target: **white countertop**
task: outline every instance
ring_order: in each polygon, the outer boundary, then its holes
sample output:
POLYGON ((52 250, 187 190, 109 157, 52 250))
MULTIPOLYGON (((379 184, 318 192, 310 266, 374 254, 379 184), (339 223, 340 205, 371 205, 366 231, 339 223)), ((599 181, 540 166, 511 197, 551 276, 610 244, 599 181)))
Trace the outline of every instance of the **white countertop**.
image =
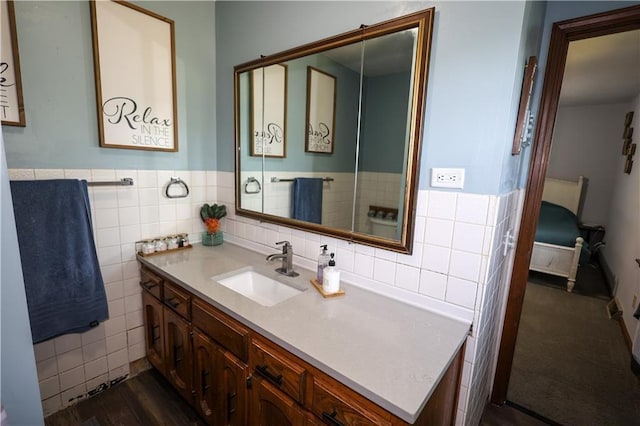
POLYGON ((411 306, 357 287, 341 283, 346 295, 333 298, 323 298, 309 281, 315 275, 306 269, 295 268, 301 275, 296 278, 289 278, 276 273, 274 269, 280 266, 280 259, 267 263, 263 255, 226 242, 221 245, 212 247, 197 245, 190 249, 149 257, 137 257, 141 262, 154 270, 170 277, 177 283, 247 326, 262 334, 304 360, 353 389, 405 421, 412 423, 416 420, 437 384, 466 338, 470 324, 411 306), (212 277, 238 270, 252 265, 256 271, 283 281, 291 280, 300 288, 307 288, 302 293, 271 307, 265 307, 217 283, 212 277))

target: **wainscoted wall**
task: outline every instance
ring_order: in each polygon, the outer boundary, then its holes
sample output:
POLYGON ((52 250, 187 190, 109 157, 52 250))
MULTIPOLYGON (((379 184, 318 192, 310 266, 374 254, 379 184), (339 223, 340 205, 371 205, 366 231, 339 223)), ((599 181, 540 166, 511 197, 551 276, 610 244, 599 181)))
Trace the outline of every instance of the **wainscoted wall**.
POLYGON ((381 207, 398 208, 401 193, 404 189, 400 184, 402 177, 402 173, 364 172, 358 172, 358 187, 356 201, 356 215, 355 228, 357 232, 371 233, 370 225, 367 219, 367 214, 371 205, 381 207))
MULTIPOLYGON (((309 172, 265 171, 264 176, 261 171, 243 171, 241 175, 242 188, 241 193, 241 204, 244 208, 261 212, 263 203, 265 213, 291 218, 291 204, 292 182, 272 182, 271 178, 284 179, 292 179, 298 177, 319 178, 330 177, 334 181, 323 182, 322 225, 344 229, 351 229, 351 219, 353 204, 354 173, 322 172, 309 172), (259 193, 247 194, 244 190, 248 177, 253 177, 259 182, 262 189, 259 193)), ((248 190, 251 191, 257 188, 256 183, 249 185, 248 190)))
POLYGON ((95 243, 107 294, 110 318, 96 328, 82 334, 68 334, 34 345, 38 377, 45 416, 76 402, 88 393, 129 373, 129 363, 145 356, 142 307, 138 267, 135 257, 135 241, 187 231, 192 241, 198 241, 204 228, 199 216, 200 206, 205 202, 216 201, 216 173, 199 171, 112 170, 10 169, 9 176, 11 180, 30 179, 78 178, 90 181, 109 181, 126 177, 134 178, 134 187, 89 187, 95 243), (164 188, 172 176, 180 176, 190 187, 190 197, 182 199, 169 199, 164 196, 164 188))
MULTIPOLYGON (((322 225, 344 229, 351 229, 351 220, 353 204, 354 173, 320 172, 311 173, 307 172, 267 171, 263 175, 261 171, 242 171, 241 176, 242 187, 241 192, 242 207, 250 210, 261 211, 264 203, 264 212, 284 217, 291 217, 291 182, 272 182, 271 178, 292 179, 296 177, 329 177, 335 180, 324 183, 323 190, 322 225), (245 186, 251 176, 259 182, 261 190, 257 193, 246 193, 245 186)), ((402 175, 398 173, 358 172, 358 188, 356 198, 356 213, 355 228, 357 232, 370 233, 367 213, 371 204, 381 207, 398 208, 401 190, 400 183, 402 175)), ((250 183, 247 187, 247 191, 256 191, 258 187, 256 183, 250 183)))
POLYGON ((229 172, 122 170, 89 170, 11 169, 10 179, 80 178, 95 181, 132 177, 136 184, 131 187, 95 187, 90 189, 96 246, 109 301, 110 319, 88 333, 65 335, 34 346, 44 411, 47 415, 75 402, 103 384, 129 373, 129 363, 145 356, 138 268, 135 258, 135 241, 180 232, 189 232, 191 241, 198 242, 203 228, 199 215, 201 203, 223 203, 229 207, 229 216, 222 221, 226 240, 266 254, 278 251, 275 241, 288 240, 293 244, 296 265, 314 270, 320 244, 329 244, 329 250, 334 252, 344 281, 426 309, 432 309, 445 315, 473 322, 473 329, 467 343, 458 411, 457 424, 477 424, 488 397, 493 377, 505 297, 511 272, 512 254, 503 257, 503 234, 518 227, 522 191, 496 196, 423 190, 419 191, 413 255, 404 255, 236 216, 234 210, 234 174, 229 172), (166 199, 163 189, 173 175, 181 177, 190 187, 190 196, 183 199, 166 199))
MULTIPOLYGON (((265 254, 278 251, 275 241, 288 240, 293 244, 296 265, 314 270, 320 244, 328 244, 329 250, 336 253, 337 266, 341 269, 343 281, 386 295, 413 305, 437 311, 445 315, 473 322, 473 329, 467 342, 456 424, 476 425, 487 402, 493 378, 508 285, 511 275, 513 250, 508 250, 505 257, 503 235, 509 230, 516 231, 519 227, 523 191, 514 191, 500 196, 421 190, 418 196, 416 225, 413 254, 409 256, 271 224, 236 216, 233 212, 223 222, 227 240, 265 254)), ((233 173, 218 172, 218 202, 233 205, 233 173)))

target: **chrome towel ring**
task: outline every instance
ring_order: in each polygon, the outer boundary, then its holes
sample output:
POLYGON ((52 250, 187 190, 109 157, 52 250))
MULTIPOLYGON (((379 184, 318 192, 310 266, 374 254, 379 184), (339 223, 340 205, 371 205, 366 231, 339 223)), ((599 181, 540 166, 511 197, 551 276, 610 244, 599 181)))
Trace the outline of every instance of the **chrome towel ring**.
POLYGON ((254 177, 248 177, 246 182, 244 186, 244 189, 245 193, 250 194, 256 194, 260 192, 261 190, 261 185, 259 181, 254 177), (248 188, 250 184, 255 184, 255 188, 250 190, 248 188))
POLYGON ((187 185, 181 178, 177 177, 171 177, 170 180, 169 184, 167 185, 165 190, 165 194, 167 198, 186 198, 189 194, 189 188, 187 185), (173 195, 169 194, 169 190, 172 185, 180 185, 184 188, 185 192, 181 194, 175 195, 173 195))

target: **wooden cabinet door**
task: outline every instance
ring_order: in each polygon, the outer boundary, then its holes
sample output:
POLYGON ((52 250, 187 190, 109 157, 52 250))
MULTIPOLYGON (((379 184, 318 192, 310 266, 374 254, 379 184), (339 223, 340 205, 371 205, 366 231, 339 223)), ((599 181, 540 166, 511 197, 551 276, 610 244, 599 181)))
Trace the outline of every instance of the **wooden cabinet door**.
POLYGON ((304 416, 303 411, 294 401, 265 380, 254 375, 252 379, 252 387, 250 391, 250 407, 249 424, 252 426, 304 426, 304 416))
POLYGON ((163 320, 163 306, 157 299, 144 290, 142 293, 145 334, 145 343, 147 356, 150 363, 161 372, 165 375, 164 355, 163 320))
POLYGON ((220 393, 222 405, 220 412, 221 416, 217 424, 228 426, 245 426, 247 423, 248 407, 247 400, 247 388, 248 366, 241 361, 228 351, 220 348, 219 353, 221 361, 219 364, 222 368, 220 376, 220 393))
POLYGON ((192 401, 192 373, 193 369, 192 356, 192 348, 190 332, 190 324, 168 308, 164 308, 165 361, 166 377, 183 396, 188 401, 192 401))
POLYGON ((220 359, 217 346, 205 335, 194 327, 193 332, 193 361, 194 365, 193 380, 195 407, 202 417, 206 420, 208 424, 220 424, 216 420, 219 416, 221 395, 218 388, 220 365, 220 359))

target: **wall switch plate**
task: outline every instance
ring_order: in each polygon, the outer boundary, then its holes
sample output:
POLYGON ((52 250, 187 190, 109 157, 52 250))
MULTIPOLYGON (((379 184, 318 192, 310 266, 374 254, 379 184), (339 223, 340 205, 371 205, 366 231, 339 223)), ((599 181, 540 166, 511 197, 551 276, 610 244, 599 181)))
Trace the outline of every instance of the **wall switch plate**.
POLYGON ((431 179, 431 186, 434 187, 463 189, 464 185, 465 169, 461 168, 432 168, 431 179))

